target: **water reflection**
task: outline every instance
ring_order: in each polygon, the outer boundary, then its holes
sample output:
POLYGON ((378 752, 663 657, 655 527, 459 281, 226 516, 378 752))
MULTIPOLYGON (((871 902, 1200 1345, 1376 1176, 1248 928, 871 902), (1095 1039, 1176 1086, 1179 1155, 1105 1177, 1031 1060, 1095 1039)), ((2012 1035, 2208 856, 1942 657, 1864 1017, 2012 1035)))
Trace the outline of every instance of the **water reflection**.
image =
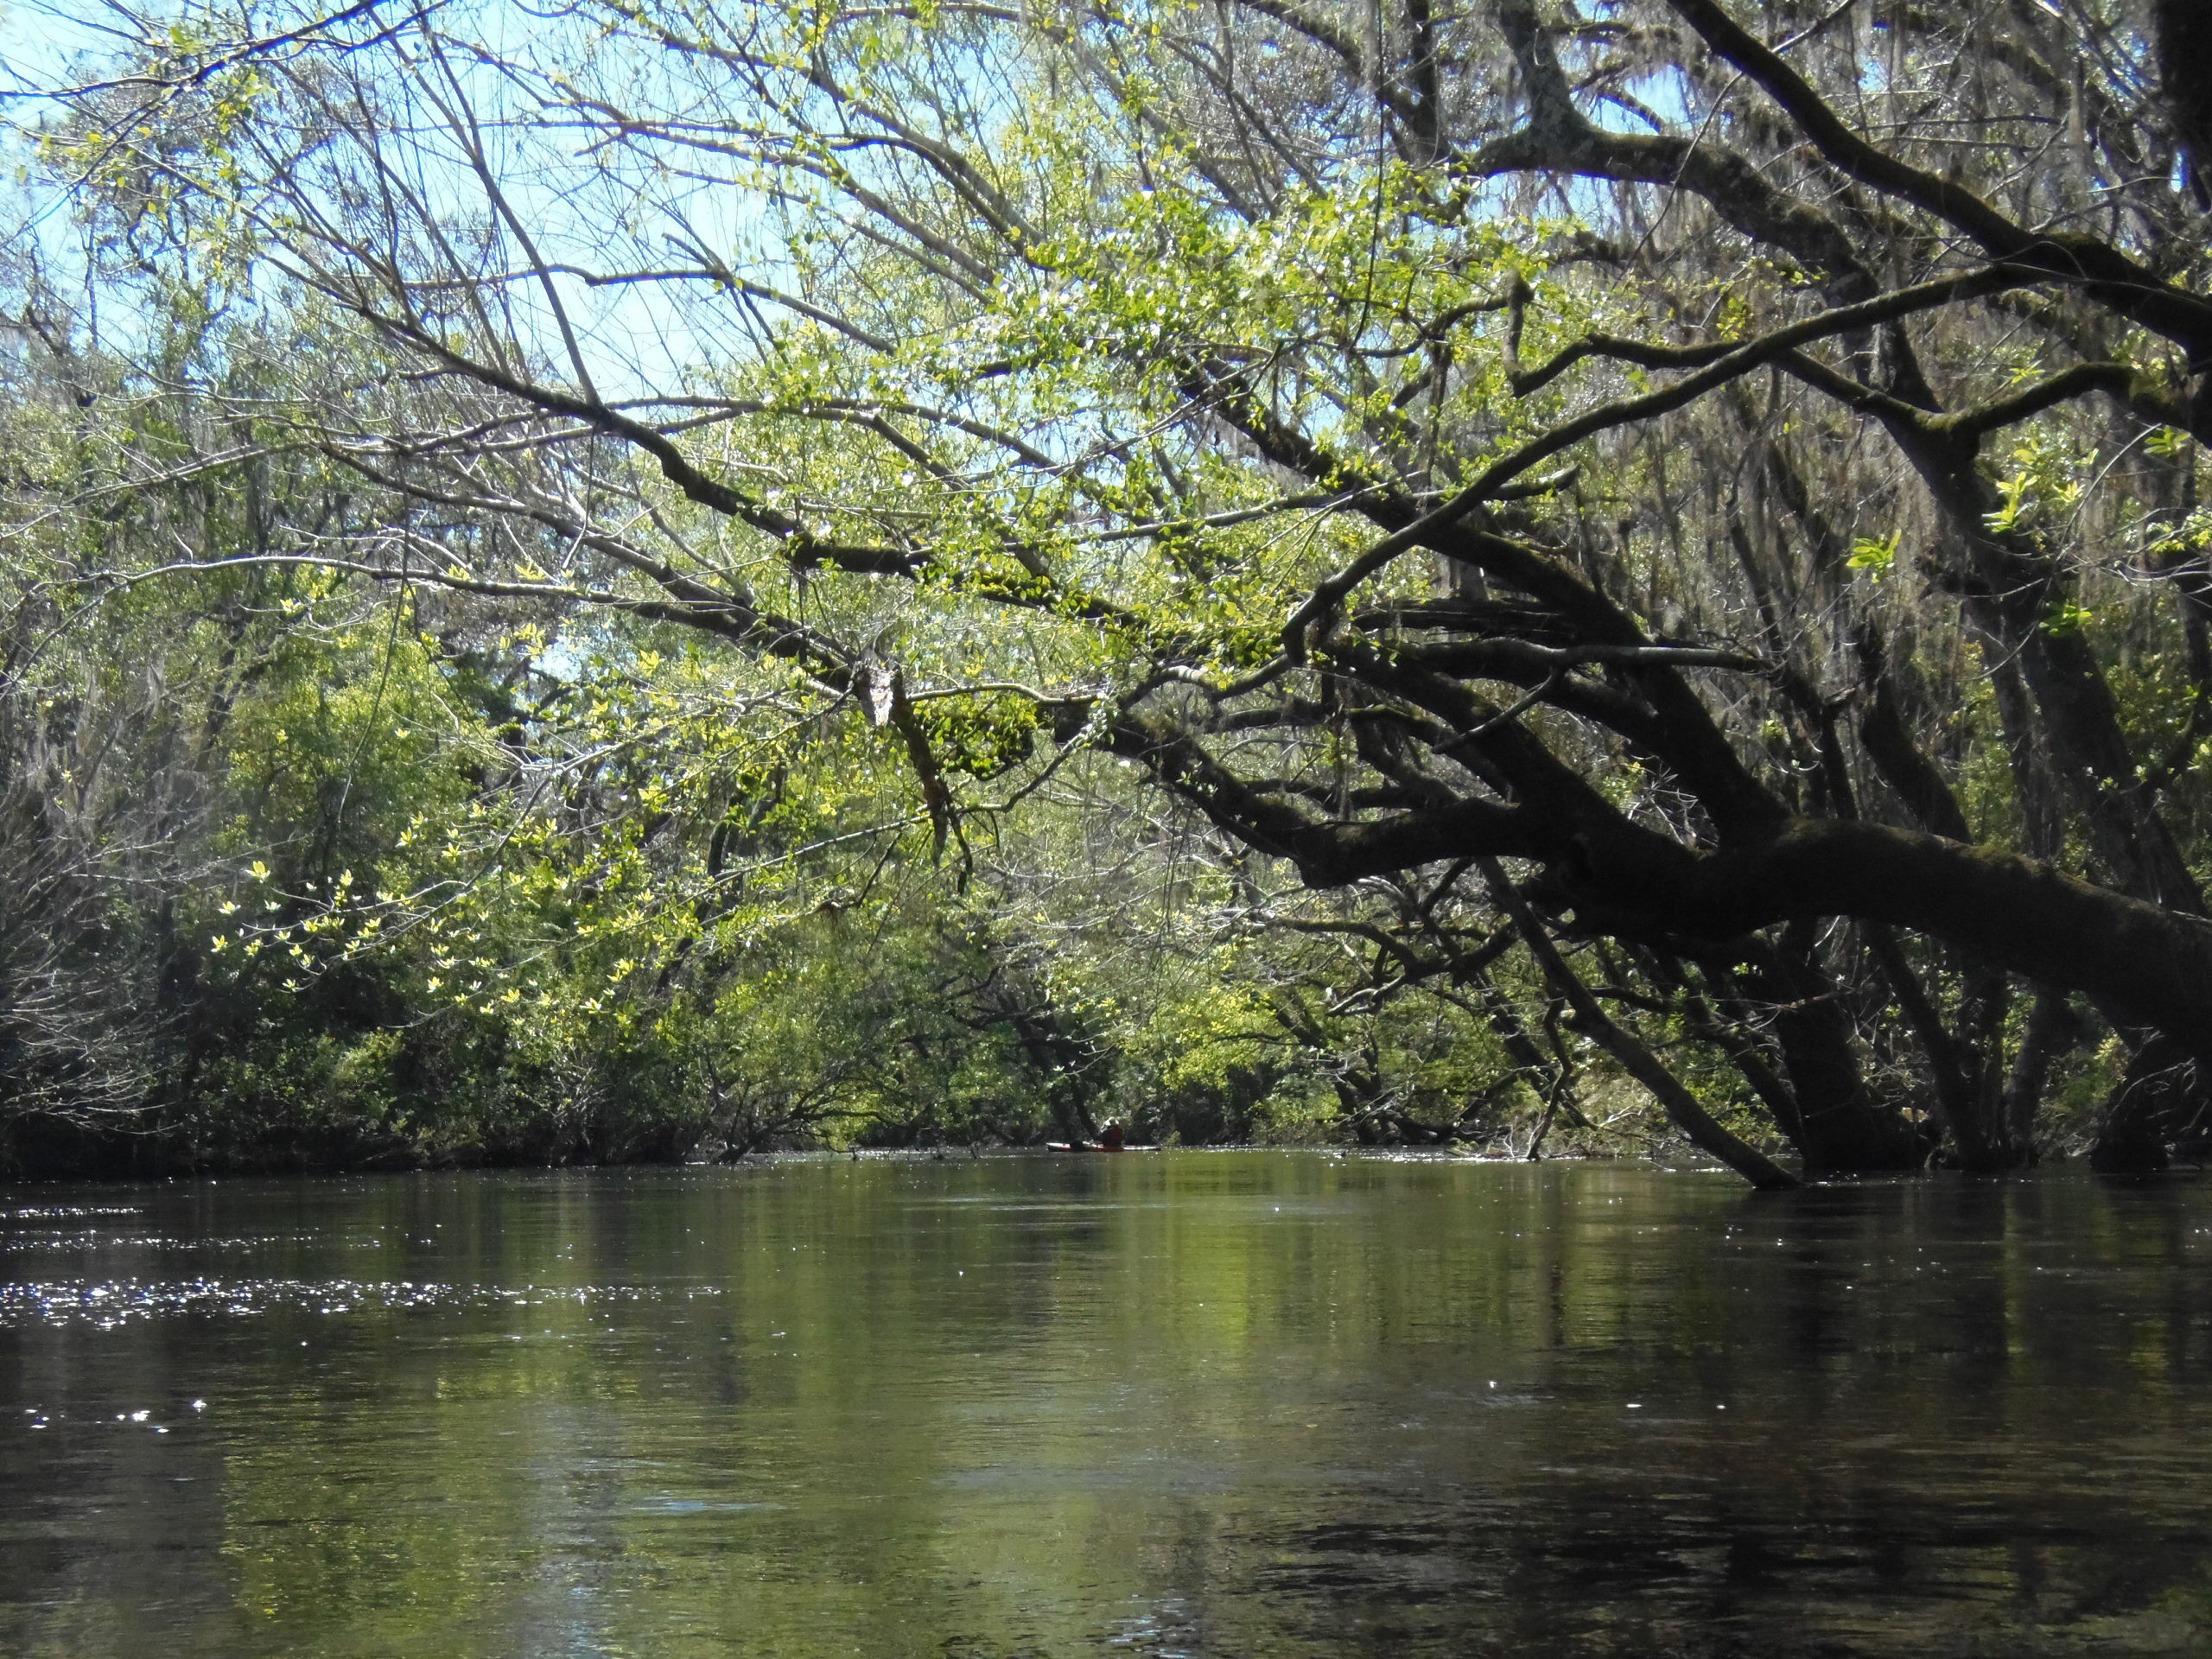
POLYGON ((1717 1178, 1648 1170, 1192 1154, 1155 1158, 784 1164, 759 1169, 231 1183, 0 1197, 0 1652, 29 1655, 1030 1655, 2200 1653, 2212 1647, 2206 1507, 2212 1492, 2212 1207, 2190 1181, 2113 1188, 2063 1171, 2010 1185, 1929 1181, 1756 1198, 1717 1178))

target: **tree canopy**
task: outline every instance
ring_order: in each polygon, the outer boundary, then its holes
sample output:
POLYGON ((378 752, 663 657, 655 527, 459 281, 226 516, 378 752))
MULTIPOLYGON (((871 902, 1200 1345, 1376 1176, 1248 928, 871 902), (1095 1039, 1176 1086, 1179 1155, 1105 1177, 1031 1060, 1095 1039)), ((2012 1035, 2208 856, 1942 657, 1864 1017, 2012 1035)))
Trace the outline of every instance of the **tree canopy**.
POLYGON ((869 1005, 838 915, 942 868, 916 948, 967 983, 1070 1124, 1096 1116, 1087 1058, 1122 1014, 1035 987, 1077 963, 1032 930, 1057 904, 1076 951, 1153 932, 1149 1042, 1242 973, 1222 955, 1267 939, 1268 1029, 1313 1052, 1419 1006, 1430 1035, 1363 1036, 1325 1068, 1347 1121, 1421 1123, 1403 1079, 1449 1052, 1573 1116, 1580 1065, 1634 1083, 1684 1138, 1766 1185, 1821 1172, 2024 1162, 2062 1075, 2103 1089, 2095 1155, 2139 1167, 2202 1138, 2212 1037, 2212 931, 2202 899, 2212 669, 2202 446, 2212 435, 2209 66, 2193 9, 2139 0, 1981 0, 1958 7, 1664 0, 1164 4, 369 4, 339 11, 207 6, 143 15, 112 60, 20 105, 79 230, 88 292, 140 319, 101 338, 167 413, 158 442, 66 388, 97 327, 27 253, 15 321, 79 471, 22 463, 11 543, 40 594, 86 604, 272 582, 342 651, 394 639, 358 736, 405 766, 398 702, 473 656, 486 685, 474 778, 414 815, 448 864, 363 901, 324 868, 244 948, 370 952, 365 929, 468 937, 461 997, 546 996, 540 1024, 615 1020, 779 925, 804 1010, 869 1005), (532 991, 528 963, 598 950, 594 993, 532 991), (844 857, 832 896, 790 872, 844 857))

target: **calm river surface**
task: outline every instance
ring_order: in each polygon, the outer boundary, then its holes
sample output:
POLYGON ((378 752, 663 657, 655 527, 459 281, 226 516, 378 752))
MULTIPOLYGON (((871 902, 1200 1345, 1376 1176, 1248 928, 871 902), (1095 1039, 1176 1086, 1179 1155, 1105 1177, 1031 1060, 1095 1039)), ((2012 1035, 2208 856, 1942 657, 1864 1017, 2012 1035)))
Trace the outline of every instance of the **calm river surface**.
POLYGON ((1756 1198, 1724 1177, 1627 1166, 1365 1160, 1309 1154, 1176 1153, 1160 1156, 788 1162, 766 1166, 0 1190, 0 1653, 14 1656, 828 1656, 1852 1655, 2212 1654, 2212 1187, 2190 1179, 2119 1187, 2066 1170, 2005 1185, 1935 1179, 1756 1198))

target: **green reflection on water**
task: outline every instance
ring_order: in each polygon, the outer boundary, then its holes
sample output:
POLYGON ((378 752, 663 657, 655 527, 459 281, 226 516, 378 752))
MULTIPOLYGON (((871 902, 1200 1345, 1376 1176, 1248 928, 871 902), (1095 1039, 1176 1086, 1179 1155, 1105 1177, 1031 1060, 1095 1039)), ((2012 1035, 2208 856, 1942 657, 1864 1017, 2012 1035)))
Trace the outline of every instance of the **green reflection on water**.
POLYGON ((1 1197, 0 1652, 30 1655, 1159 1655, 2205 1652, 2212 1464, 2212 1211, 2193 1183, 2114 1189, 2075 1175, 1986 1186, 1934 1180, 1757 1198, 1722 1179, 1645 1169, 1198 1154, 245 1183, 102 1192, 75 1203, 138 1213, 70 1217, 51 1192, 1 1197))

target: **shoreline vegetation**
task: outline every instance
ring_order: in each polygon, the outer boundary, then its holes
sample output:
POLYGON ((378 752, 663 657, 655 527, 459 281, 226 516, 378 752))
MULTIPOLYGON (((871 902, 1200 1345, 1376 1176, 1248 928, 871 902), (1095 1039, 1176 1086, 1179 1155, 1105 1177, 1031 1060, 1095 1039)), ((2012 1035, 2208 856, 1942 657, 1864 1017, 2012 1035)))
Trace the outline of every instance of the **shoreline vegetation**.
MULTIPOLYGON (((732 1141, 703 1119, 661 1118, 651 1142, 626 1141, 593 1126, 570 1126, 563 1141, 404 1141, 389 1124, 332 1114, 308 1133, 273 1131, 259 1142, 194 1146, 143 1128, 127 1135, 86 1135, 67 1126, 42 1136, 17 1130, 0 1183, 78 1183, 289 1175, 316 1176, 492 1170, 726 1166, 789 1157, 877 1157, 963 1158, 1022 1154, 1075 1156, 1103 1151, 1099 1141, 1062 1142, 1040 1103, 1029 1114, 1032 1139, 956 1139, 932 1125, 899 1124, 772 1136, 752 1141, 732 1141)), ((1657 1135, 1640 1114, 1633 1127, 1615 1124, 1611 1134, 1571 1128, 1535 1140, 1538 1119, 1437 1138, 1357 1138, 1327 1117, 1277 1125, 1261 1137, 1185 1139, 1173 1112, 1147 1112, 1136 1121, 1160 1140, 1130 1141, 1127 1150, 1307 1151, 1358 1155, 1417 1155, 1491 1161, 1584 1160, 1675 1162, 1699 1155, 1687 1142, 1657 1135)))
POLYGON ((2182 0, 1993 0, 1918 10, 1767 0, 1505 0, 1446 15, 1422 0, 888 8, 832 0, 439 6, 118 3, 88 48, 0 52, 0 1173, 676 1160, 694 1147, 1071 1143, 1120 1122, 1135 1141, 1696 1150, 1758 1187, 1943 1165, 1994 1173, 2081 1149, 2101 1171, 2152 1171, 2212 1147, 2212 44, 2182 0))
MULTIPOLYGON (((931 1163, 1018 1157, 1079 1159, 1097 1150, 1045 1142, 985 1144, 977 1142, 895 1146, 790 1147, 739 1152, 710 1142, 674 1155, 602 1160, 582 1153, 553 1160, 516 1151, 498 1157, 334 1157, 314 1162, 279 1158, 187 1167, 169 1161, 132 1166, 113 1159, 99 1164, 0 1173, 0 1185, 22 1191, 289 1178, 339 1179, 365 1176, 759 1168, 785 1161, 889 1160, 931 1163)), ((1535 1160, 1508 1140, 1488 1144, 1407 1145, 1299 1141, 1160 1143, 1132 1150, 1144 1153, 1313 1154, 1328 1158, 1496 1164, 1563 1163, 1641 1166, 1655 1169, 1726 1174, 1726 1167, 1681 1142, 1670 1147, 1593 1147, 1568 1144, 1544 1149, 1535 1160)), ((1834 1178, 1845 1181, 1910 1179, 1923 1170, 1834 1178)), ((2079 1161, 2080 1154, 2051 1160, 2055 1166, 2079 1161)), ((2177 1166, 2171 1173, 2184 1176, 2201 1166, 2177 1166)))
MULTIPOLYGON (((908 1124, 779 1135, 752 1142, 732 1141, 703 1120, 658 1119, 652 1142, 593 1138, 589 1125, 562 1141, 402 1141, 389 1124, 334 1116, 298 1138, 195 1147, 141 1129, 126 1135, 18 1135, 0 1169, 0 1184, 74 1184, 236 1178, 639 1167, 716 1167, 796 1158, 965 1159, 1005 1155, 1079 1155, 1101 1152, 1099 1143, 1053 1141, 1050 1116, 1039 1105, 1030 1114, 1033 1136, 1025 1140, 953 1139, 938 1128, 908 1124)), ((1538 1138, 1541 1115, 1435 1137, 1356 1135, 1332 1116, 1274 1125, 1256 1137, 1184 1139, 1172 1111, 1146 1112, 1136 1120, 1160 1140, 1129 1142, 1128 1151, 1306 1151, 1338 1156, 1435 1158, 1451 1161, 1642 1163, 1661 1167, 1726 1168, 1666 1127, 1646 1106, 1602 1126, 1554 1126, 1538 1138)), ((2037 1163, 2084 1160, 2092 1147, 2086 1124, 2069 1143, 2049 1147, 2037 1163)), ((1938 1151, 1923 1168, 1957 1168, 1938 1151)), ((1871 1172, 1886 1178, 1912 1172, 1871 1172)))

